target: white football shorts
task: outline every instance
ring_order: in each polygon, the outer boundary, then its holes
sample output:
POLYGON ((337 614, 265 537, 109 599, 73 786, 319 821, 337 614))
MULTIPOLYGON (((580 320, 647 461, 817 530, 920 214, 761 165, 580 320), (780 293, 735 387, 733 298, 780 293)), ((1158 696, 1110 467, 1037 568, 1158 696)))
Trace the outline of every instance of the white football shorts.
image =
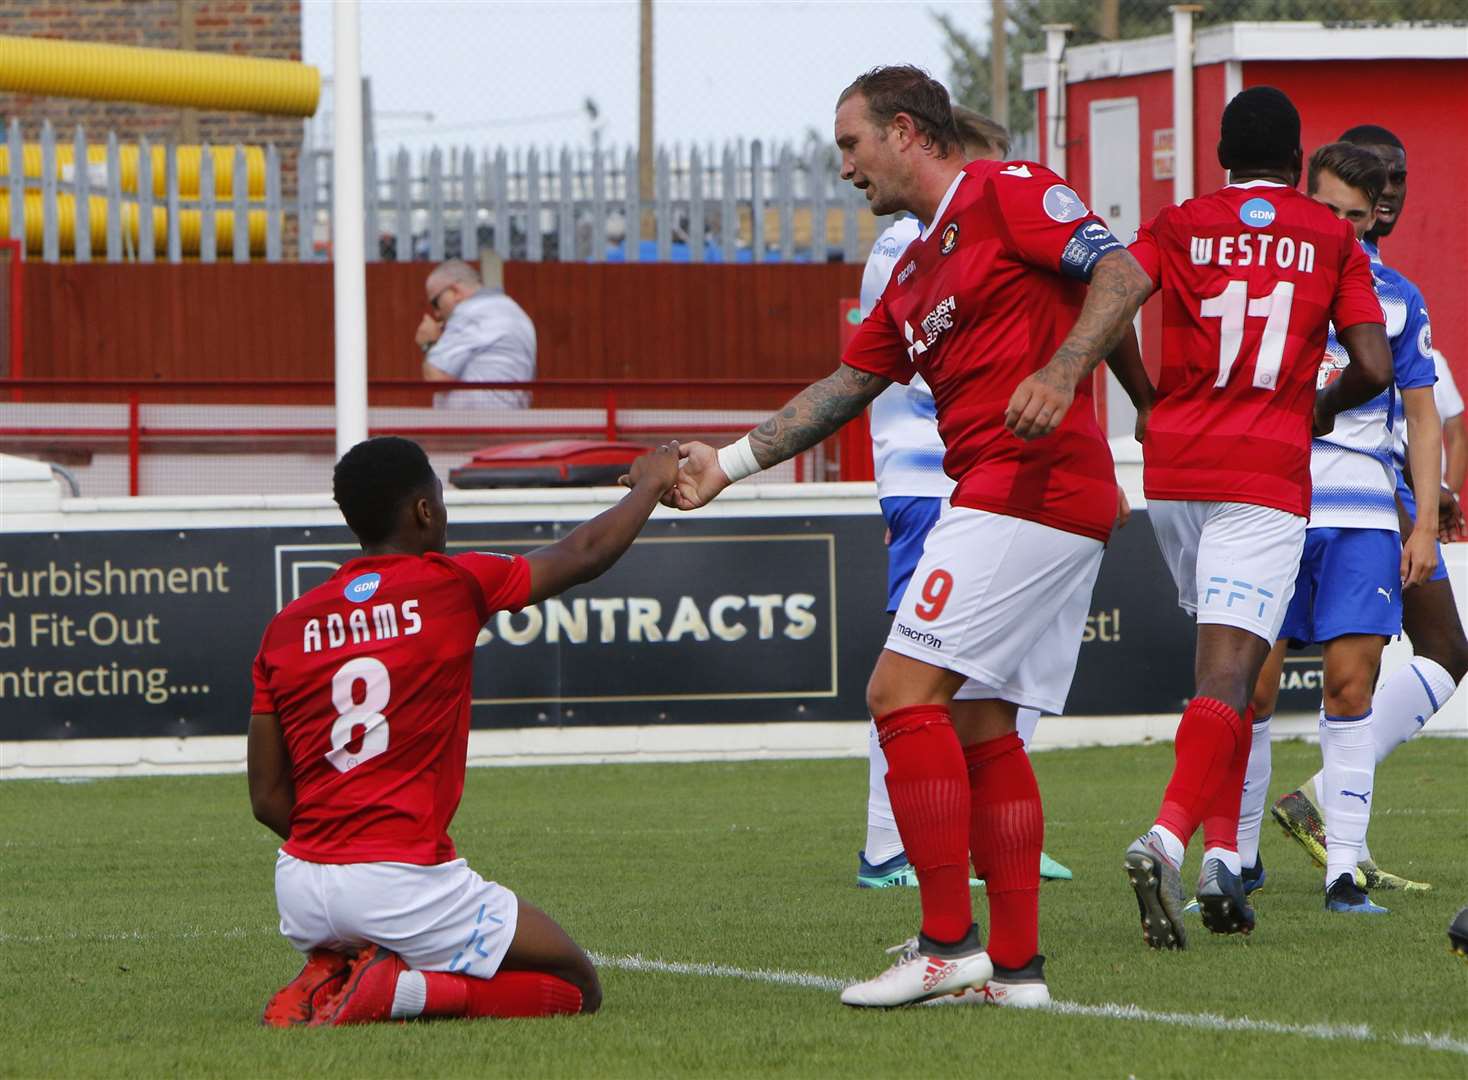
POLYGON ((885 646, 888 650, 968 676, 956 699, 998 699, 1053 714, 1061 713, 1071 685, 1104 545, 1100 541, 1022 519, 964 507, 947 506, 926 538, 921 558, 898 608, 885 646))
POLYGON ((1272 644, 1276 641, 1296 584, 1308 519, 1282 510, 1245 503, 1186 500, 1148 500, 1147 508, 1162 554, 1178 588, 1180 606, 1199 622, 1229 625, 1251 632, 1272 644))
POLYGON ((393 862, 325 864, 302 861, 281 851, 276 865, 276 891, 281 933, 301 953, 319 947, 341 950, 376 943, 398 954, 412 969, 455 972, 486 979, 495 975, 516 932, 519 900, 511 890, 480 878, 463 859, 427 866, 393 862))

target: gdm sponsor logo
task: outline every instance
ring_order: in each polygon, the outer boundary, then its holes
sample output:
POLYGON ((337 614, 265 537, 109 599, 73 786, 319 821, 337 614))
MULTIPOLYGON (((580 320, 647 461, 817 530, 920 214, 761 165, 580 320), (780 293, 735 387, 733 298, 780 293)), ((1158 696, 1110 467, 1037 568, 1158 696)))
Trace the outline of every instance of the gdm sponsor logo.
POLYGON ((1256 229, 1265 228, 1273 224, 1277 216, 1277 212, 1273 205, 1265 199, 1256 197, 1248 200, 1240 206, 1239 214, 1240 220, 1245 226, 1256 229))
POLYGON ((352 603, 362 603, 371 598, 377 590, 381 582, 381 575, 374 572, 360 575, 351 580, 344 589, 344 597, 352 603))

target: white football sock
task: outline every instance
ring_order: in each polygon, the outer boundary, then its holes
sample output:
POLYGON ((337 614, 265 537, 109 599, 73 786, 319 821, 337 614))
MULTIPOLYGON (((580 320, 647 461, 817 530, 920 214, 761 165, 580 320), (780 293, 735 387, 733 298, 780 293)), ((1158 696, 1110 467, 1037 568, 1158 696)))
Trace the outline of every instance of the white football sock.
POLYGON ((399 973, 389 1018, 395 1020, 413 1018, 421 1015, 426 1005, 426 980, 421 972, 413 970, 406 970, 399 973))
POLYGON ((1039 710, 1028 708, 1018 708, 1016 718, 1016 730, 1027 752, 1034 736, 1041 714, 1039 710))
POLYGON ((1272 768, 1272 748, 1270 734, 1270 715, 1255 720, 1252 726, 1252 741, 1241 801, 1240 816, 1237 834, 1238 852, 1242 866, 1252 867, 1257 863, 1261 825, 1268 798, 1268 791, 1272 768))
POLYGON ((1448 672, 1432 659, 1415 657, 1411 662, 1385 679, 1373 696, 1375 759, 1379 764, 1399 745, 1418 733, 1428 720, 1445 706, 1456 688, 1448 672))
POLYGON ((1372 731, 1372 712, 1358 718, 1326 717, 1319 731, 1324 764, 1322 776, 1327 844, 1326 885, 1332 884, 1341 874, 1354 875, 1369 822, 1371 793, 1374 784, 1375 746, 1372 731))
POLYGON ((1181 867, 1185 854, 1185 843, 1170 830, 1159 824, 1155 824, 1149 832, 1156 837, 1168 858, 1177 866, 1181 867))
POLYGON ((887 763, 878 738, 875 723, 869 724, 869 792, 867 808, 867 825, 864 853, 867 862, 875 866, 903 852, 904 847, 893 816, 886 781, 887 763))

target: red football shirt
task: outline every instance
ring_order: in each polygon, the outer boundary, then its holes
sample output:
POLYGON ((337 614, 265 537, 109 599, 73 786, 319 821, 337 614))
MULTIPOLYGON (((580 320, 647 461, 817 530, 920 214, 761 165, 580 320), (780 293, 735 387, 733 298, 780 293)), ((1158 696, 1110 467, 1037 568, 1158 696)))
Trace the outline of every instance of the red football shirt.
POLYGON ((1057 175, 1037 163, 976 161, 966 166, 927 229, 906 248, 884 292, 843 353, 843 363, 903 384, 920 372, 934 392, 940 434, 946 446, 944 470, 956 483, 952 504, 1028 520, 1104 541, 1109 537, 1117 507, 1114 467, 1108 446, 1096 420, 1089 379, 1077 388, 1074 403, 1055 432, 1034 442, 1019 439, 1004 427, 1004 413, 1017 384, 1048 362, 1073 325, 1083 302, 1090 269, 1102 253, 1122 246, 1057 175))
POLYGON ((1235 185, 1166 209, 1140 229, 1130 249, 1163 294, 1162 368, 1144 445, 1144 490, 1149 499, 1245 502, 1308 517, 1310 505, 1310 443, 1316 380, 1330 321, 1338 328, 1385 320, 1373 289, 1369 263, 1351 228, 1321 204, 1291 188, 1262 180, 1235 185))
POLYGON ((454 859, 456 850, 446 831, 462 795, 469 723, 472 655, 478 631, 496 610, 521 608, 529 599, 529 570, 524 558, 471 552, 451 557, 441 555, 361 557, 347 562, 327 581, 286 606, 268 625, 254 667, 253 713, 278 715, 291 760, 296 799, 284 852, 317 863, 394 861, 429 866, 454 859))

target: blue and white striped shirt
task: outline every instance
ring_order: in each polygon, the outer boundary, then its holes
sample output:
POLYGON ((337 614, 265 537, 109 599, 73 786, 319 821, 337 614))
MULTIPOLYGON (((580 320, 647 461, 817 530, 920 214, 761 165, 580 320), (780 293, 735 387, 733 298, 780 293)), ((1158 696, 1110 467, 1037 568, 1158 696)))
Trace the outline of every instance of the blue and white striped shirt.
MULTIPOLYGON (((1371 401, 1338 415, 1332 434, 1312 442, 1311 471, 1313 488, 1310 527, 1398 529, 1394 497, 1398 467, 1393 460, 1404 438, 1405 418, 1399 390, 1433 386, 1436 380, 1428 315, 1420 290, 1401 274, 1381 263, 1379 253, 1369 245, 1363 245, 1371 260, 1374 286, 1383 310, 1394 363, 1394 384, 1371 401)), ((1322 389, 1350 363, 1347 355, 1331 327, 1317 385, 1322 389)))
MULTIPOLYGON (((896 496, 949 498, 956 484, 942 471, 945 447, 938 432, 934 399, 930 388, 919 374, 908 384, 893 383, 872 402, 870 419, 875 473, 879 499, 896 496)), ((921 234, 921 224, 910 215, 895 222, 879 235, 865 265, 860 294, 861 315, 864 319, 876 304, 907 246, 921 234)))

